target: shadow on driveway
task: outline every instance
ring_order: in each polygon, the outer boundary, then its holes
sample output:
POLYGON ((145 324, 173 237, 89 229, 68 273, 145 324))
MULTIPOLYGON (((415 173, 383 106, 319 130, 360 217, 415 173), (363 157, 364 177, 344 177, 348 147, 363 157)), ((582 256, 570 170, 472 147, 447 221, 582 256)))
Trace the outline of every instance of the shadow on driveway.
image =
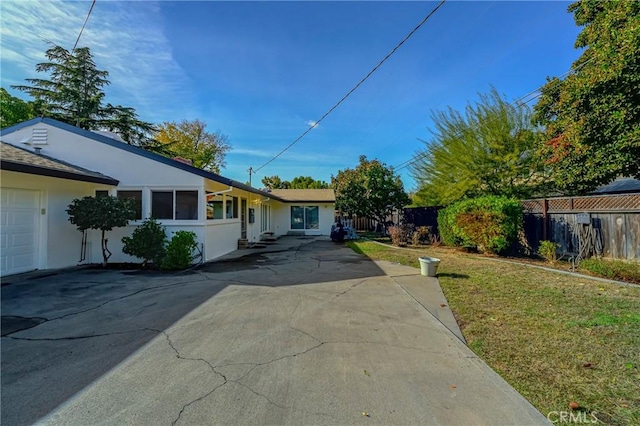
POLYGON ((282 251, 276 243, 268 252, 203 264, 191 271, 176 274, 136 273, 117 271, 83 270, 16 282, 2 288, 2 363, 1 423, 9 425, 33 424, 89 385, 103 376, 186 315, 230 286, 270 286, 308 285, 330 281, 364 278, 385 275, 376 264, 344 247, 328 241, 304 241, 293 244, 284 238, 282 251))

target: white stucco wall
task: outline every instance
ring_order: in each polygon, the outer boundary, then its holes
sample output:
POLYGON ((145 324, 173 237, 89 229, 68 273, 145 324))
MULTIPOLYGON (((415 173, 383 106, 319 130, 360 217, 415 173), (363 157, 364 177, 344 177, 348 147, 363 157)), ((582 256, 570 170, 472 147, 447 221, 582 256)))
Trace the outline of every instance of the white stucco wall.
MULTIPOLYGON (((91 183, 34 175, 2 170, 0 174, 0 181, 3 188, 27 189, 40 191, 40 208, 45 210, 41 216, 40 229, 40 249, 38 255, 38 269, 53 269, 74 266, 79 263, 81 248, 81 233, 69 222, 66 210, 73 199, 95 194, 95 190, 102 190, 109 189, 109 186, 91 183)), ((99 249, 99 239, 97 244, 99 249)), ((87 255, 90 256, 89 249, 87 255)))
POLYGON ((189 186, 202 187, 203 179, 198 176, 144 157, 58 128, 44 123, 39 123, 2 136, 3 141, 28 149, 33 148, 19 142, 30 138, 33 129, 48 129, 48 144, 39 146, 42 154, 91 170, 99 172, 119 180, 121 187, 149 185, 151 183, 156 186, 164 185, 174 189, 189 186))
MULTIPOLYGON (((333 203, 316 203, 298 202, 285 204, 280 202, 274 202, 272 205, 272 218, 274 226, 274 232, 278 235, 286 235, 291 230, 291 206, 318 206, 319 210, 319 230, 304 230, 306 235, 330 235, 331 227, 334 222, 334 216, 335 208, 333 203)), ((300 230, 292 230, 295 231, 302 231, 300 230)))
POLYGON ((207 224, 205 235, 206 246, 205 253, 205 260, 211 260, 233 251, 237 249, 238 241, 241 235, 241 227, 239 219, 233 221, 229 221, 217 223, 213 221, 207 224))

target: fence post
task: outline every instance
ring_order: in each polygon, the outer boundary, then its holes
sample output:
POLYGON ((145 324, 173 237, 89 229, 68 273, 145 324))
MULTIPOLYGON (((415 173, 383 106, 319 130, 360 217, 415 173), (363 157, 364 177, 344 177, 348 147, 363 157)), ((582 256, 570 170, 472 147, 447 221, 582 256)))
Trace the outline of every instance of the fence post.
POLYGON ((548 201, 546 198, 542 200, 542 208, 543 228, 543 232, 542 239, 544 240, 548 240, 548 221, 549 223, 548 216, 548 201))

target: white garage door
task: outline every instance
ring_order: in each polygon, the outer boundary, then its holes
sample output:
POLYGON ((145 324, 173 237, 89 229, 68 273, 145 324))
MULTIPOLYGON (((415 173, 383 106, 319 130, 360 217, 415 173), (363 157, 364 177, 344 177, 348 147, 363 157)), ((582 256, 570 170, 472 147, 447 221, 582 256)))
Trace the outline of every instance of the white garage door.
POLYGON ((39 191, 16 189, 2 188, 1 193, 0 220, 0 275, 7 275, 38 269, 39 233, 40 205, 40 195, 39 191))

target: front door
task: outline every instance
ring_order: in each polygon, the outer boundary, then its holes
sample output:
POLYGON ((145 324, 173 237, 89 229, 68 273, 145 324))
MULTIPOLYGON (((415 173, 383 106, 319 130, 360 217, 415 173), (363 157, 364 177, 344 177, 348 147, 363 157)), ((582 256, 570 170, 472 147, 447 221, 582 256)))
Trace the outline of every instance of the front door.
POLYGON ((247 199, 243 198, 241 200, 241 236, 242 240, 247 238, 247 199))

